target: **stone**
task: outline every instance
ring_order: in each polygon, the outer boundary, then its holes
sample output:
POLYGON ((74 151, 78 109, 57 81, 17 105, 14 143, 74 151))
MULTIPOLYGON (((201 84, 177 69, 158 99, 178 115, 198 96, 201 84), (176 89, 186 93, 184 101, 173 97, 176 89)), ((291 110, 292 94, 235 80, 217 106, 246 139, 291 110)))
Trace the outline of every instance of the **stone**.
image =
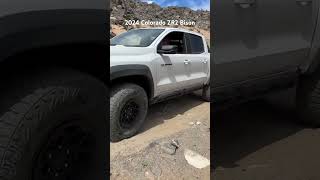
POLYGON ((191 150, 187 149, 185 149, 184 154, 185 158, 190 165, 198 169, 201 169, 206 167, 210 165, 210 160, 209 160, 201 155, 191 150))
POLYGON ((175 146, 177 149, 180 147, 180 144, 178 140, 173 139, 171 142, 171 145, 175 146))
POLYGON ((161 147, 162 151, 167 154, 174 155, 176 152, 177 147, 176 149, 176 147, 170 144, 166 143, 164 144, 162 144, 161 147))

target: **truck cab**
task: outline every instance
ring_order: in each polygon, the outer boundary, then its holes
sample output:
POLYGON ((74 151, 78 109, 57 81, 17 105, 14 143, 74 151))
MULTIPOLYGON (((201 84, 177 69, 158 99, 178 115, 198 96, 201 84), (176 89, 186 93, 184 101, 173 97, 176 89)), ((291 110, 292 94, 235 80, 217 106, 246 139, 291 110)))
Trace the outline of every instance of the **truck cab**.
MULTIPOLYGON (((181 95, 204 89, 204 97, 210 98, 208 93, 210 78, 210 53, 204 36, 198 33, 176 28, 144 28, 140 29, 134 29, 119 35, 111 39, 111 44, 110 51, 111 55, 110 60, 110 78, 112 86, 111 90, 117 89, 117 92, 111 93, 111 105, 114 97, 116 97, 119 90, 114 87, 119 87, 125 91, 126 87, 136 86, 136 91, 143 91, 146 95, 144 105, 140 105, 139 107, 147 107, 147 104, 151 104, 181 95)), ((116 121, 120 122, 119 118, 113 116, 109 121, 116 121)), ((140 118, 144 120, 148 109, 145 108, 144 116, 140 118)), ((130 133, 130 136, 120 136, 123 137, 130 137, 135 133, 130 133)), ((141 93, 139 98, 145 99, 141 93)), ((119 128, 117 132, 124 131, 119 128)), ((127 99, 132 99, 129 95, 127 99)), ((118 102, 124 100, 115 100, 118 102)), ((140 127, 143 121, 140 121, 140 127)), ((137 127, 134 132, 137 132, 137 127)))

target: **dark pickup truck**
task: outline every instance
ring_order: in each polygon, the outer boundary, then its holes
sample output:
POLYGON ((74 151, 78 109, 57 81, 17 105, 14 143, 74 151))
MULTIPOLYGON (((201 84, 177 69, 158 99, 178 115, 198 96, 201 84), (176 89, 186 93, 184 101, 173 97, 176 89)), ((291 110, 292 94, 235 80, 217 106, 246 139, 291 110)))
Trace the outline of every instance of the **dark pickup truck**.
POLYGON ((313 0, 217 0, 212 3, 212 10, 214 14, 212 18, 213 38, 213 56, 211 66, 211 99, 213 104, 218 105, 234 103, 245 101, 262 96, 269 92, 275 92, 292 87, 296 88, 296 97, 291 97, 296 100, 297 111, 300 115, 302 121, 316 125, 320 125, 320 68, 319 64, 320 60, 320 35, 319 0, 313 0))
POLYGON ((106 151, 107 141, 107 113, 108 106, 106 84, 109 80, 106 60, 108 56, 106 51, 107 43, 106 34, 107 4, 106 0, 9 0, 0 1, 0 139, 0 180, 40 180, 103 179, 107 178, 104 173, 107 155, 106 151))

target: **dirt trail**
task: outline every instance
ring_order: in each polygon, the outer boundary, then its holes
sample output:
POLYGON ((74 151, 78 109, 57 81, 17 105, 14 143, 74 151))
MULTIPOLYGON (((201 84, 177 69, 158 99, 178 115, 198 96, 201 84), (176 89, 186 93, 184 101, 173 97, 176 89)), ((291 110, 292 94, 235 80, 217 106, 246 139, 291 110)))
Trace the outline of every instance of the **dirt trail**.
POLYGON ((183 176, 189 179, 209 179, 210 171, 209 167, 202 169, 197 169, 187 163, 184 157, 183 153, 185 149, 190 149, 200 154, 210 160, 210 104, 202 101, 199 97, 191 95, 178 98, 162 103, 154 105, 150 108, 146 123, 141 132, 137 135, 129 139, 124 140, 120 142, 110 144, 111 162, 111 179, 151 179, 147 176, 152 176, 157 179, 176 179, 183 176), (177 150, 175 155, 170 155, 162 152, 160 144, 163 142, 169 142, 173 139, 178 140, 181 145, 177 150), (161 170, 159 175, 154 169, 161 170), (192 126, 190 122, 199 123, 192 126))
POLYGON ((177 133, 183 130, 191 127, 189 123, 192 121, 201 121, 208 118, 210 111, 209 103, 204 103, 199 97, 190 95, 171 100, 167 102, 156 104, 150 107, 148 116, 145 125, 142 129, 141 133, 129 139, 124 140, 117 143, 111 143, 110 146, 111 160, 117 154, 125 155, 129 155, 143 149, 155 140, 177 133))
MULTIPOLYGON (((221 180, 233 180, 231 179, 244 180, 316 180, 320 179, 319 168, 320 156, 319 158, 320 146, 319 142, 320 136, 320 130, 300 123, 295 111, 292 109, 283 106, 276 107, 272 104, 261 101, 254 101, 228 110, 215 115, 214 119, 220 119, 215 123, 214 146, 214 164, 215 170, 213 178, 221 180)), ((279 103, 283 104, 288 101, 282 101, 287 97, 283 94, 282 98, 278 97, 279 103)), ((293 100, 294 95, 289 96, 293 100)))

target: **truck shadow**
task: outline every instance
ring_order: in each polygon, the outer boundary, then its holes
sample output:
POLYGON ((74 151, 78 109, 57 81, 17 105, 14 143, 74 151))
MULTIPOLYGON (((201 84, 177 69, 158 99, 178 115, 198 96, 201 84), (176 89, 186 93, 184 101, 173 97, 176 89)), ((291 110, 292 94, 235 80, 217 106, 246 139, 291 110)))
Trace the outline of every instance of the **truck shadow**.
POLYGON ((269 104, 262 101, 255 101, 220 112, 213 113, 213 135, 211 135, 213 139, 212 151, 213 153, 213 162, 212 171, 218 167, 227 168, 234 168, 238 166, 237 161, 269 145, 278 141, 284 140, 288 137, 300 131, 305 128, 297 122, 297 117, 293 110, 282 110, 274 108, 269 104))
POLYGON ((199 97, 195 95, 188 95, 180 97, 171 100, 155 104, 149 107, 149 111, 145 124, 140 132, 141 133, 146 131, 154 127, 164 123, 167 119, 168 120, 172 119, 180 115, 184 115, 185 113, 186 112, 195 107, 200 105, 200 104, 204 103, 202 99, 199 97))

